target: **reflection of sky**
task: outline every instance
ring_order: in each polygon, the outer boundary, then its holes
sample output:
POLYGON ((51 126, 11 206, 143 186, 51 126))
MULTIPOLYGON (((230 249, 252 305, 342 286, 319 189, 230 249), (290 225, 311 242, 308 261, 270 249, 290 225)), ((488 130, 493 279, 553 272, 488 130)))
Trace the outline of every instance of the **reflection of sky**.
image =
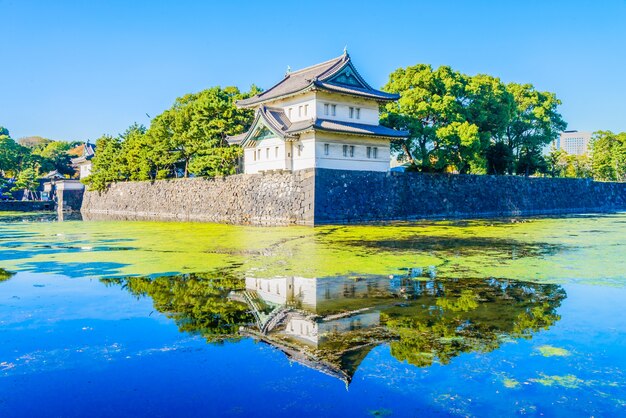
POLYGON ((86 410, 97 411, 96 416, 218 416, 350 416, 392 412, 393 416, 440 415, 513 415, 517 413, 571 416, 623 415, 620 403, 626 401, 625 379, 626 321, 623 314, 624 289, 575 285, 565 287, 568 295, 558 312, 563 317, 551 329, 535 334, 531 340, 515 340, 490 353, 468 353, 452 359, 451 364, 420 368, 401 363, 391 357, 387 345, 376 347, 361 364, 348 390, 340 381, 287 360, 282 353, 264 344, 256 344, 251 341, 210 345, 200 338, 178 332, 176 325, 153 310, 149 298, 137 300, 118 286, 108 287, 97 281, 21 273, 0 285, 0 416, 84 416, 86 410), (568 350, 571 355, 562 357, 543 357, 538 348, 551 346, 568 350))

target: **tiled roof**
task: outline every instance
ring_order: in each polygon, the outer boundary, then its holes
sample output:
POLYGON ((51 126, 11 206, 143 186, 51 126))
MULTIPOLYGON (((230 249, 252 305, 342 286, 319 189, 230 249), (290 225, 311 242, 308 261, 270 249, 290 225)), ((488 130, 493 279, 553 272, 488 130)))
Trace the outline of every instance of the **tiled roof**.
POLYGON ((306 126, 297 127, 293 125, 286 131, 293 134, 313 129, 313 130, 317 130, 366 136, 376 136, 390 138, 403 138, 408 136, 409 132, 396 130, 380 125, 373 125, 325 119, 308 120, 306 126))
POLYGON ((237 105, 241 107, 251 107, 272 100, 285 97, 312 89, 328 90, 351 95, 366 97, 382 101, 398 100, 398 95, 384 92, 374 89, 365 82, 351 63, 351 57, 345 53, 341 56, 319 64, 286 74, 284 79, 269 89, 251 98, 237 101, 237 105), (349 65, 353 75, 358 81, 358 84, 344 84, 332 78, 349 65))
POLYGON ((399 99, 399 95, 391 93, 384 92, 372 89, 361 88, 354 86, 349 86, 332 83, 318 81, 314 83, 317 87, 325 90, 337 92, 351 95, 362 96, 378 100, 391 101, 399 99))
POLYGON ((227 142, 231 145, 245 145, 246 140, 255 132, 261 118, 269 128, 282 138, 290 136, 288 130, 292 124, 281 108, 272 108, 261 105, 256 112, 255 118, 249 130, 244 133, 228 137, 227 142))
POLYGON ((248 132, 246 132, 244 133, 232 136, 227 137, 227 142, 231 145, 239 145, 245 138, 248 134, 248 132))
POLYGON ((357 135, 390 138, 403 138, 408 136, 409 132, 396 130, 384 126, 325 119, 310 119, 294 122, 290 122, 282 109, 275 108, 271 108, 261 105, 258 110, 253 124, 248 132, 227 138, 228 143, 232 145, 245 145, 245 143, 251 136, 262 119, 269 128, 277 135, 286 140, 297 138, 298 135, 307 131, 316 130, 357 135))

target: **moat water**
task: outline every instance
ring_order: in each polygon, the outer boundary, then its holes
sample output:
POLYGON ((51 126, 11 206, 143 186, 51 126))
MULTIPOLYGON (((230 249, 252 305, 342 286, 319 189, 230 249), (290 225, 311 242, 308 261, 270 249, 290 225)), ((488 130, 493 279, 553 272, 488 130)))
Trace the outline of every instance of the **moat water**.
POLYGON ((626 214, 507 220, 439 222, 369 226, 267 228, 188 223, 58 220, 52 214, 0 214, 0 417, 315 416, 624 416, 626 407, 626 214))

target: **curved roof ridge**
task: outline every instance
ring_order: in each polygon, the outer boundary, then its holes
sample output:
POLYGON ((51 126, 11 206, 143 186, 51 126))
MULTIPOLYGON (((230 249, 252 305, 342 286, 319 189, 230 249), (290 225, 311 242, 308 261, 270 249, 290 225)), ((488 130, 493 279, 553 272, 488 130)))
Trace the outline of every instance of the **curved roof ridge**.
POLYGON ((329 60, 316 64, 294 71, 290 72, 285 76, 288 77, 292 75, 296 75, 302 72, 309 71, 321 66, 323 66, 331 63, 332 62, 341 60, 345 55, 346 54, 342 54, 341 56, 333 58, 329 60))

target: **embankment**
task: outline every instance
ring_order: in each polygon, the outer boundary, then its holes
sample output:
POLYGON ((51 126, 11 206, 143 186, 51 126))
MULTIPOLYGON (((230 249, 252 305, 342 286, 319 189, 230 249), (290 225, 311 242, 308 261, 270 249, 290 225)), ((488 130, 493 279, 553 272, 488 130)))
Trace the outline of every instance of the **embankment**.
POLYGON ((394 173, 313 169, 287 173, 238 175, 215 179, 182 179, 151 182, 130 182, 113 184, 106 192, 85 192, 81 210, 85 218, 107 217, 111 218, 177 220, 260 225, 311 225, 423 219, 466 218, 612 212, 626 210, 626 183, 609 183, 580 179, 527 178, 510 176, 453 175, 414 173, 394 173))

